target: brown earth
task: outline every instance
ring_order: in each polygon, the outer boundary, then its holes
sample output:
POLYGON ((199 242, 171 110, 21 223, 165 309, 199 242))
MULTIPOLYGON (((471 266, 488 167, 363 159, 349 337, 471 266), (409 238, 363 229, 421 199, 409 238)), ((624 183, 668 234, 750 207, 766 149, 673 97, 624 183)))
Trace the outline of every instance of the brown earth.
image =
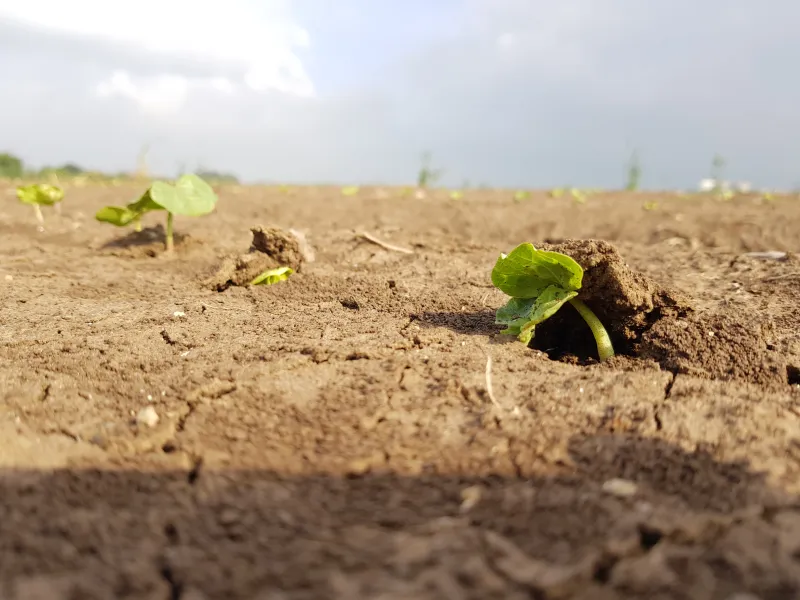
POLYGON ((800 201, 796 198, 719 200, 700 196, 599 194, 583 205, 542 195, 514 203, 510 193, 476 191, 455 202, 442 193, 423 199, 380 197, 373 189, 345 199, 334 189, 305 189, 290 197, 270 188, 221 187, 218 212, 202 219, 176 218, 177 251, 166 256, 159 215, 148 215, 143 233, 98 224, 91 216, 101 205, 128 201, 138 190, 115 187, 68 188, 61 216, 47 208, 44 232, 5 186, 0 194, 0 599, 304 599, 662 599, 779 600, 800 598, 800 329, 800 201), (589 331, 570 306, 539 327, 532 349, 499 334, 493 311, 506 300, 488 280, 495 258, 525 240, 567 252, 587 269, 582 297, 608 326, 619 356, 598 365, 589 331), (247 286, 257 267, 293 260, 297 273, 275 286, 247 286), (412 252, 389 250, 362 237, 363 232, 412 252), (747 253, 788 250, 782 258, 747 253))

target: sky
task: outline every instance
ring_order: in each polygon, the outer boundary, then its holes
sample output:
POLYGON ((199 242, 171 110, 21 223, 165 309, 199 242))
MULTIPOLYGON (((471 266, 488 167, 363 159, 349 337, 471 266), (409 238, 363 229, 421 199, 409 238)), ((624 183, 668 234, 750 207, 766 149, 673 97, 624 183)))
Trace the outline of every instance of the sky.
POLYGON ((151 171, 166 175, 201 168, 235 173, 244 180, 289 183, 413 184, 425 152, 444 173, 441 184, 541 188, 564 186, 622 188, 633 152, 641 163, 643 188, 691 188, 710 174, 714 155, 725 157, 724 178, 770 188, 800 188, 800 79, 795 75, 800 52, 800 4, 792 0, 559 0, 229 0, 223 3, 206 0, 0 0, 0 151, 12 152, 33 167, 74 162, 89 170, 132 171, 145 146, 151 171))

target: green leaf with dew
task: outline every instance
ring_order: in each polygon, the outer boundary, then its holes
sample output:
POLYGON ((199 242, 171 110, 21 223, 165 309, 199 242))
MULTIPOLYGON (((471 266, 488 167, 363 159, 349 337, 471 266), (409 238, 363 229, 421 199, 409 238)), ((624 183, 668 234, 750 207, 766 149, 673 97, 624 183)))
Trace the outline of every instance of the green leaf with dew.
POLYGON ((294 272, 290 267, 286 266, 268 270, 260 274, 249 283, 252 285, 271 285, 288 279, 294 272))

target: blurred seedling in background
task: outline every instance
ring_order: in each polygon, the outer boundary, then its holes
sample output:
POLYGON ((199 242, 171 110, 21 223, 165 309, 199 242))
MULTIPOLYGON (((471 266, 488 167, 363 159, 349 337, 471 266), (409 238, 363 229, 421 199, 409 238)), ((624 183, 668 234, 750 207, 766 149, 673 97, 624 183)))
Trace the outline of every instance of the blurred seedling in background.
POLYGON ((517 190, 514 195, 513 198, 515 202, 520 202, 529 199, 531 195, 530 192, 523 190, 517 190))
POLYGON ((138 200, 123 207, 107 206, 99 210, 95 217, 99 222, 106 222, 119 227, 124 227, 132 223, 140 229, 140 220, 143 215, 149 212, 162 210, 167 212, 165 245, 168 252, 174 249, 173 226, 174 215, 200 216, 213 212, 218 199, 211 186, 195 174, 187 174, 180 177, 174 185, 160 181, 154 182, 138 200))
POLYGON ((343 196, 349 197, 354 196, 358 194, 360 189, 359 186, 347 186, 340 189, 343 196))
POLYGON ((657 210, 659 206, 658 202, 654 201, 643 202, 642 208, 647 211, 653 211, 657 210))
POLYGON ((549 196, 552 198, 556 199, 560 198, 564 195, 565 191, 563 188, 555 188, 551 190, 550 189, 549 196))
POLYGON ((418 172, 417 181, 417 188, 423 190, 435 184, 441 177, 443 173, 443 169, 434 169, 431 165, 431 154, 426 152, 422 157, 422 164, 418 172))
POLYGON ((588 198, 588 194, 576 188, 570 188, 570 194, 575 202, 581 204, 585 204, 588 198))
POLYGON ((458 190, 454 190, 449 193, 449 195, 450 199, 455 200, 463 199, 464 195, 463 191, 458 190))
POLYGON ((523 243, 506 255, 501 254, 491 274, 492 284, 512 298, 505 305, 496 311, 496 323, 507 327, 500 333, 514 335, 526 345, 534 338, 535 326, 551 317, 567 302, 573 306, 588 325, 595 339, 600 362, 614 356, 614 350, 609 334, 598 318, 584 302, 576 297, 583 283, 583 269, 574 259, 561 253, 538 250, 530 243, 523 243))
POLYGON ((16 195, 21 202, 32 206, 37 220, 41 226, 44 224, 44 218, 41 210, 41 206, 52 206, 62 201, 64 197, 64 192, 60 187, 49 184, 33 184, 25 186, 20 186, 16 188, 16 195))

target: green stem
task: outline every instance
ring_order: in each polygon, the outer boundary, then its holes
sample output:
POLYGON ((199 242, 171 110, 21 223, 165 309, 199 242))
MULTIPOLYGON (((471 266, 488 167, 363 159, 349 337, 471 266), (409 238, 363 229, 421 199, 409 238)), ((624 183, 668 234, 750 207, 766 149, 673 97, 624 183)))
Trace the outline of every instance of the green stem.
POLYGON ((34 211, 38 222, 43 225, 44 221, 44 220, 42 212, 40 206, 37 204, 33 204, 34 211))
POLYGON ((582 317, 590 328, 595 339, 597 346, 599 358, 601 362, 614 356, 615 354, 609 334, 603 325, 597 317, 585 303, 577 298, 572 298, 569 301, 582 317))
POLYGON ((171 212, 167 212, 166 238, 166 251, 172 251, 174 247, 173 234, 173 220, 174 216, 171 212))
POLYGON ((137 217, 134 222, 134 228, 135 232, 140 232, 142 231, 142 227, 141 218, 137 217))

